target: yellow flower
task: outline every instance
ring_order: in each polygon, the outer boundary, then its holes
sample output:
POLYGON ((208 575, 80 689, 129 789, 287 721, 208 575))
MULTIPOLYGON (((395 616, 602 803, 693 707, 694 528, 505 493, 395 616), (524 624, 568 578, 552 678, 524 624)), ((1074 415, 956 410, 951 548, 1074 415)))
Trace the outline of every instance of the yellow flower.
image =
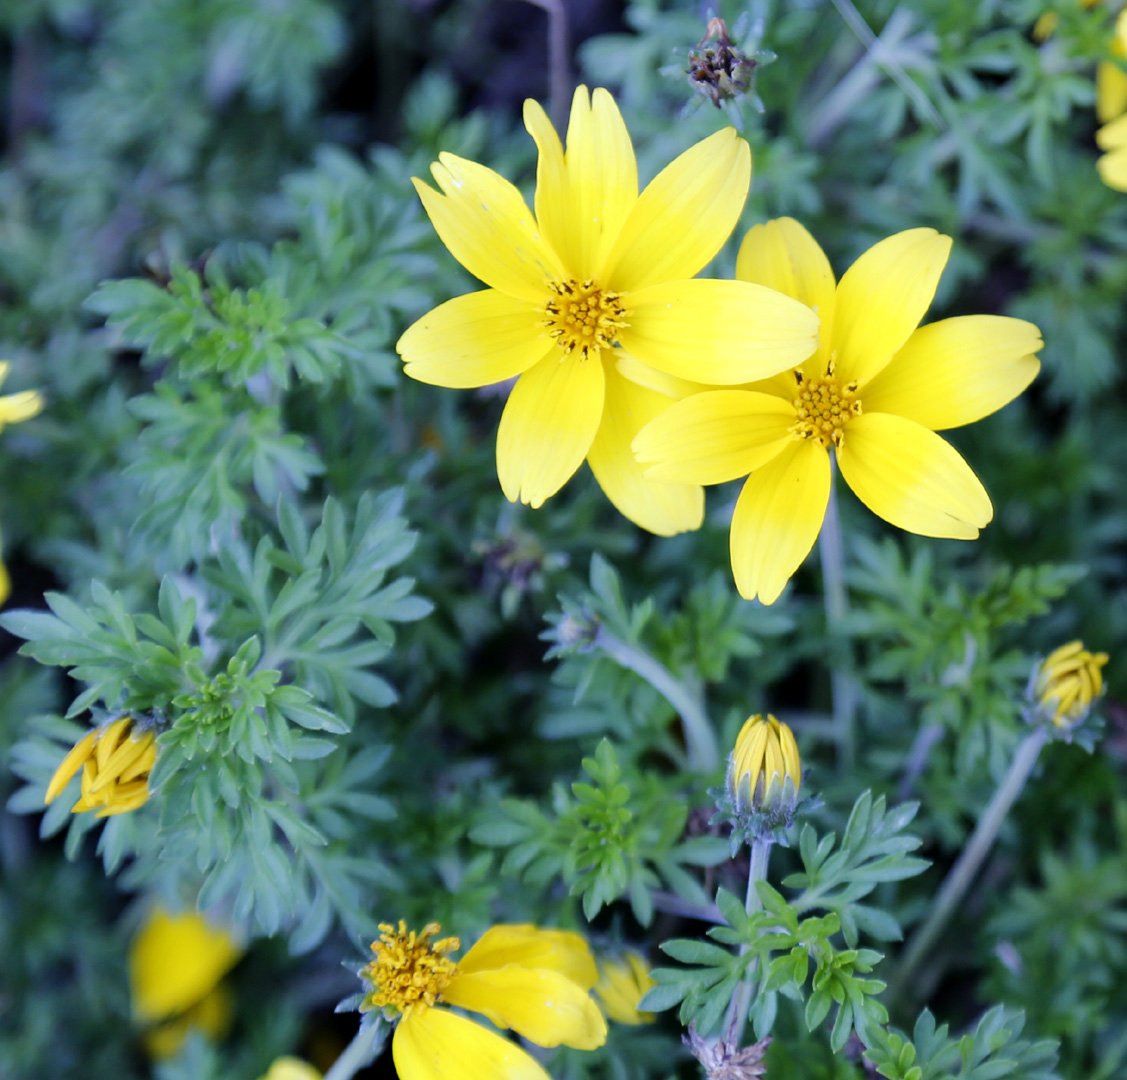
POLYGON ((616 959, 604 960, 600 965, 600 978, 594 990, 607 1017, 619 1023, 630 1025, 638 1025, 652 1022, 655 1014, 638 1010, 638 1005, 642 998, 656 983, 650 975, 650 966, 640 954, 631 951, 616 959))
POLYGON ((515 187, 488 168, 444 152, 431 170, 442 194, 416 179, 415 186, 439 236, 457 260, 490 288, 445 302, 412 325, 396 344, 408 375, 426 383, 455 388, 480 387, 519 376, 505 406, 497 437, 497 474, 506 497, 538 507, 560 489, 586 459, 609 500, 628 518, 653 532, 668 535, 700 526, 704 500, 698 485, 657 483, 645 478, 630 452, 630 441, 641 427, 673 402, 637 369, 719 386, 768 376, 801 362, 815 347, 816 323, 805 308, 771 290, 744 282, 691 279, 716 255, 738 220, 751 180, 749 147, 730 127, 696 144, 664 169, 639 196, 634 152, 620 113, 607 90, 579 87, 574 97, 565 151, 541 106, 526 100, 524 121, 539 150, 534 218, 515 187))
POLYGON ((409 931, 401 920, 398 929, 382 923, 380 940, 371 945, 376 958, 361 972, 372 988, 361 1008, 381 1008, 388 1017, 399 1017, 392 1041, 393 1060, 400 1080, 459 1080, 468 1075, 488 1076, 497 1080, 547 1080, 547 1073, 519 1046, 457 1014, 435 1006, 443 1004, 481 1013, 500 1028, 510 1028, 538 1046, 592 1049, 604 1044, 607 1023, 588 993, 597 980, 595 965, 586 942, 577 934, 525 925, 501 925, 490 928, 457 963, 447 955, 461 947, 457 937, 431 941, 441 928, 432 922, 420 933, 409 931))
MULTIPOLYGON (((22 422, 35 416, 42 410, 44 402, 42 394, 37 391, 25 391, 0 397, 0 431, 7 424, 22 422)), ((10 363, 0 361, 0 385, 4 382, 10 369, 10 363)))
POLYGON ((747 388, 708 391, 677 402, 642 431, 632 445, 651 478, 684 483, 718 484, 749 475, 734 511, 730 540, 733 571, 740 594, 772 604, 815 543, 826 511, 831 483, 829 452, 832 448, 845 481, 872 511, 898 527, 927 536, 973 539, 994 514, 983 486, 959 454, 934 432, 970 423, 999 409, 1023 390, 1039 371, 1040 332, 1032 323, 996 316, 954 317, 916 329, 931 302, 951 247, 950 239, 924 227, 884 239, 859 257, 837 285, 825 254, 799 222, 785 217, 751 229, 741 247, 736 272, 741 278, 771 286, 810 305, 821 317, 820 349, 797 370, 747 388))
POLYGON ((229 933, 212 926, 193 912, 174 915, 158 905, 151 912, 131 943, 129 959, 130 983, 134 1017, 140 1024, 154 1025, 145 1038, 151 1054, 158 1059, 174 1056, 192 1028, 198 1028, 213 1038, 219 1038, 229 1026, 232 1012, 230 997, 218 983, 242 954, 229 933))
POLYGON ((133 718, 126 716, 90 731, 67 754, 54 773, 46 791, 44 803, 49 804, 58 796, 77 772, 82 769, 81 796, 71 809, 75 813, 96 809, 99 818, 133 811, 148 800, 148 777, 156 759, 155 735, 151 729, 138 733, 133 718))
POLYGON ((1089 652, 1078 639, 1054 650, 1041 664, 1036 677, 1034 691, 1042 708, 1058 728, 1070 727, 1083 720, 1103 689, 1102 668, 1109 660, 1108 654, 1089 652))
POLYGON ((267 1073, 259 1080, 322 1080, 322 1074, 311 1065, 297 1058, 290 1056, 286 1056, 275 1059, 267 1073))
POLYGON ((790 727, 769 713, 765 719, 759 714, 750 717, 741 728, 729 759, 727 778, 728 792, 738 810, 750 809, 754 811, 777 806, 784 792, 786 780, 790 779, 796 796, 801 784, 801 761, 797 745, 790 727))
POLYGON ((1102 61, 1098 64, 1096 73, 1097 117, 1100 123, 1105 124, 1124 113, 1127 108, 1127 73, 1120 62, 1127 61, 1127 7, 1118 16, 1113 37, 1109 46, 1112 59, 1102 61))

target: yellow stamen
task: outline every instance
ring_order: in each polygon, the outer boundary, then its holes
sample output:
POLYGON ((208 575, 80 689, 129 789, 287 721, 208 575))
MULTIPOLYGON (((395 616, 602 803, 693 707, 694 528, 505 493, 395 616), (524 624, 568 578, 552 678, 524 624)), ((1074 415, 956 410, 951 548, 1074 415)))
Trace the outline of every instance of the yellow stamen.
POLYGON ((854 396, 858 388, 855 382, 842 385, 835 375, 832 360, 824 378, 806 378, 801 371, 796 371, 797 393, 793 401, 797 419, 790 431, 798 437, 817 440, 823 447, 841 447, 844 441, 844 430, 849 420, 862 413, 861 401, 854 396))
POLYGON ((432 943, 430 939, 441 931, 438 923, 429 923, 421 933, 407 930, 406 921, 400 920, 397 931, 391 924, 380 924, 380 940, 370 946, 376 958, 363 969, 363 977, 373 985, 373 990, 365 999, 362 1008, 366 1009, 390 1007, 405 1015, 412 1010, 423 1011, 440 999, 442 992, 457 973, 457 965, 445 955, 461 947, 457 937, 443 938, 432 943))
POLYGON ((565 282, 559 281, 550 283, 551 297, 543 309, 546 317, 543 321, 549 333, 567 356, 577 349, 582 351, 584 360, 601 349, 613 348, 620 330, 630 325, 624 320, 627 314, 621 294, 602 289, 592 280, 578 282, 573 279, 565 282))

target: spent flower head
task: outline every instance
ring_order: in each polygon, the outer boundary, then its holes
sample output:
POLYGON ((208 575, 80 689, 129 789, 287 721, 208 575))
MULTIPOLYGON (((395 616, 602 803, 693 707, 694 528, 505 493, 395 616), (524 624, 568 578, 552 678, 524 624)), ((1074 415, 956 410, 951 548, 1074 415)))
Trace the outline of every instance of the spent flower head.
POLYGON ((1074 640, 1054 650, 1035 669, 1031 683, 1030 695, 1034 702, 1035 715, 1059 730, 1070 730, 1082 723, 1103 691, 1102 669, 1109 659, 1106 653, 1094 653, 1086 649, 1080 640, 1074 640))
POLYGON ((82 770, 80 799, 71 807, 74 813, 96 810, 99 818, 136 810, 148 800, 148 778, 157 756, 154 729, 128 716, 124 716, 90 731, 72 748, 54 772, 45 794, 44 803, 49 804, 55 800, 78 771, 82 770))
POLYGON ((380 923, 381 938, 372 944, 374 958, 360 973, 369 988, 360 1009, 380 1009, 388 1020, 396 1024, 392 1042, 393 1061, 401 1080, 430 1080, 481 1073, 505 1080, 543 1080, 547 1076, 537 1062, 512 1042, 439 1005, 479 1012, 542 1048, 563 1045, 590 1050, 602 1045, 607 1033, 605 1020, 588 992, 596 981, 596 967, 586 942, 578 934, 526 925, 501 925, 490 928, 458 962, 448 956, 460 947, 459 938, 437 938, 442 928, 433 922, 417 934, 400 921, 397 927, 380 923))
POLYGON ((425 383, 457 388, 479 387, 518 377, 501 416, 496 452, 498 476, 506 497, 538 507, 557 492, 586 460, 607 496, 626 517, 654 533, 668 535, 697 528, 703 519, 703 494, 699 485, 648 480, 629 447, 641 426, 666 410, 680 394, 676 379, 720 385, 767 377, 805 360, 815 348, 816 320, 808 308, 776 291, 750 282, 693 279, 721 248, 739 218, 751 182, 749 146, 730 127, 703 140, 671 162, 640 194, 633 146, 617 106, 607 90, 579 87, 573 101, 565 149, 540 104, 526 100, 523 120, 539 151, 534 217, 515 186, 488 168, 444 152, 431 169, 441 193, 416 178, 415 187, 439 236, 456 259, 490 287, 443 303, 410 326, 396 344, 408 375, 425 383))
POLYGON ((968 424, 998 410, 1024 390, 1039 371, 1040 332, 1035 325, 1009 317, 965 315, 918 327, 930 305, 951 248, 951 239, 928 228, 911 229, 883 240, 860 256, 837 284, 826 255, 802 225, 787 217, 751 228, 740 249, 737 276, 778 289, 806 303, 820 318, 819 349, 799 368, 747 388, 706 391, 682 399, 645 427, 632 446, 651 479, 683 483, 717 484, 748 477, 733 513, 730 537, 731 562, 737 587, 744 597, 772 604, 815 544, 827 510, 832 479, 830 452, 848 485, 873 512, 898 527, 925 536, 974 539, 994 512, 984 487, 957 451, 935 432, 968 424))

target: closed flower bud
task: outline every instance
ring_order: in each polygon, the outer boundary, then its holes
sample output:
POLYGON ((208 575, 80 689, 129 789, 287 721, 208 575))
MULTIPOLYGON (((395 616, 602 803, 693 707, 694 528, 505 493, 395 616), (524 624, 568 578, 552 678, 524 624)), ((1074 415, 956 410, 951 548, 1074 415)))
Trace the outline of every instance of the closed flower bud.
POLYGON ((1078 639, 1056 649, 1045 658, 1035 672, 1032 693, 1036 700, 1038 712, 1058 728, 1068 728, 1082 722, 1103 690, 1102 668, 1109 660, 1108 654, 1089 652, 1078 639))
POLYGON ((151 730, 139 731, 133 717, 126 716, 91 731, 74 746, 57 768, 47 788, 43 803, 51 804, 77 772, 82 771, 80 799, 73 805, 72 812, 97 811, 97 818, 129 812, 140 807, 148 798, 148 778, 156 759, 155 733, 151 730))
POLYGON ((727 777, 728 792, 738 812, 781 809, 784 799, 793 803, 798 793, 801 781, 801 760, 795 739, 789 727, 770 714, 765 718, 757 714, 749 718, 742 727, 730 756, 727 777))
POLYGON ((637 1025, 653 1022, 654 1014, 638 1010, 638 1004, 650 988, 657 984, 650 974, 650 966, 640 954, 633 952, 628 952, 620 957, 602 961, 599 966, 599 980, 593 989, 606 1016, 620 1024, 637 1025))

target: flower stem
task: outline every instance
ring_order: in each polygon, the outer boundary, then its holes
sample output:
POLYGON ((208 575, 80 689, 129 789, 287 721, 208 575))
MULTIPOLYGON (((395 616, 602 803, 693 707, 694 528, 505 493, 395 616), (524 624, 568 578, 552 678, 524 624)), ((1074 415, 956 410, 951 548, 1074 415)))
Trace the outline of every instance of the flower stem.
MULTIPOLYGON (((747 1019, 754 982, 754 966, 748 970, 747 976, 739 985, 729 1005, 724 1030, 724 1043, 734 1049, 740 1042, 747 1019)), ((766 880, 767 870, 773 839, 760 837, 752 842, 745 907, 749 915, 759 911, 762 906, 756 887, 757 882, 766 880)), ((745 944, 740 949, 741 957, 749 951, 750 946, 745 944)))
POLYGON ((839 768, 844 771, 851 770, 855 761, 854 716, 855 695, 851 676, 852 653, 843 625, 848 609, 844 569, 844 547, 836 494, 836 471, 831 457, 831 483, 826 512, 818 543, 823 575, 824 602, 827 630, 832 638, 840 635, 841 640, 834 642, 836 656, 831 671, 832 714, 839 768))
POLYGON ((711 724, 699 695, 693 693, 663 665, 647 653, 615 636, 600 625, 593 644, 621 666, 640 676, 662 695, 681 717, 687 750, 689 770, 700 773, 712 773, 718 768, 720 760, 719 750, 711 724))
POLYGON ((926 922, 917 929, 910 940, 890 984, 890 997, 896 997, 908 985, 920 962, 946 926, 989 851, 1008 812, 1022 791, 1048 737, 1045 729, 1039 728, 1026 736, 1016 751, 1006 774, 995 791, 974 832, 945 879, 926 922))
POLYGON ((549 18, 548 40, 549 68, 549 111, 554 126, 562 132, 567 121, 569 102, 572 88, 569 73, 569 54, 567 12, 564 0, 526 0, 545 11, 549 18))
POLYGON ((377 1017, 374 1021, 361 1028, 334 1064, 324 1076, 324 1080, 350 1080, 356 1073, 374 1060, 382 1048, 387 1033, 385 1024, 382 1017, 377 1017))

